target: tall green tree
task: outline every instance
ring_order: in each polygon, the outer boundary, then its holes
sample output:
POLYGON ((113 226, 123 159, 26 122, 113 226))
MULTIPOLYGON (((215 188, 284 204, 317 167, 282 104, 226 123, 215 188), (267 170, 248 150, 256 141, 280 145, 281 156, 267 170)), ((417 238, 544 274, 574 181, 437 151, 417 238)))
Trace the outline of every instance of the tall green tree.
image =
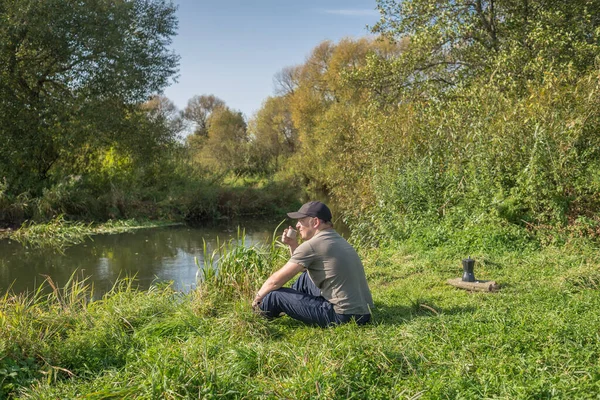
POLYGON ((394 101, 413 88, 419 96, 439 89, 445 90, 470 81, 484 74, 501 82, 507 87, 522 88, 525 81, 542 79, 547 72, 570 69, 581 75, 592 68, 599 53, 600 0, 414 0, 376 0, 382 17, 372 30, 390 38, 408 40, 410 44, 402 56, 389 60, 371 59, 370 80, 386 81, 388 91, 392 92, 384 101, 394 101))
POLYGON ((288 91, 285 97, 294 127, 297 131, 299 145, 294 148, 294 153, 288 165, 290 173, 315 189, 328 189, 333 182, 327 182, 329 177, 337 179, 340 170, 334 160, 354 146, 356 129, 350 127, 355 119, 355 105, 366 103, 368 88, 363 81, 351 79, 366 66, 370 55, 375 54, 387 58, 397 55, 403 50, 403 44, 397 44, 389 41, 366 38, 355 40, 346 38, 337 43, 325 41, 316 46, 307 58, 306 62, 292 70, 294 79, 293 91, 288 91))
POLYGON ((213 111, 218 108, 225 106, 225 102, 219 98, 211 94, 209 95, 198 95, 191 98, 188 102, 186 107, 183 111, 183 117, 194 124, 194 134, 201 137, 206 137, 208 134, 208 119, 213 111))
POLYGON ((145 132, 135 129, 133 115, 139 112, 139 104, 166 86, 177 70, 178 57, 168 48, 176 29, 175 7, 171 1, 161 0, 44 0, 0 0, 0 143, 0 176, 6 178, 10 190, 14 193, 27 190, 38 191, 52 183, 54 171, 68 171, 75 158, 81 158, 81 152, 118 145, 132 148, 141 142, 130 138, 143 136, 145 132))
POLYGON ((225 106, 214 109, 207 121, 208 129, 207 136, 197 156, 200 162, 219 171, 228 171, 243 172, 249 166, 249 155, 248 148, 249 140, 246 122, 241 112, 233 110, 225 106))
POLYGON ((185 130, 183 118, 173 101, 163 95, 154 95, 146 102, 141 105, 140 109, 146 113, 147 118, 156 124, 165 128, 165 134, 158 140, 160 141, 169 142, 185 130))
POLYGON ((293 123, 288 98, 286 97, 269 97, 263 104, 261 108, 251 120, 249 124, 249 133, 253 141, 253 147, 258 155, 257 160, 261 161, 261 169, 265 169, 277 170, 284 159, 292 155, 298 145, 298 132, 293 123))

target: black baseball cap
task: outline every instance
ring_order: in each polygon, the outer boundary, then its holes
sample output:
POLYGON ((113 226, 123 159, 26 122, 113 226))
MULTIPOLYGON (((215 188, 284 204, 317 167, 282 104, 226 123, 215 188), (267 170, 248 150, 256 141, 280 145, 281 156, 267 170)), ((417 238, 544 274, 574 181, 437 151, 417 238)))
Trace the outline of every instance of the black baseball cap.
POLYGON ((330 209, 323 203, 319 201, 313 201, 303 204, 300 209, 296 212, 287 213, 288 217, 294 219, 298 219, 303 218, 309 216, 318 218, 326 222, 331 221, 332 215, 330 209))

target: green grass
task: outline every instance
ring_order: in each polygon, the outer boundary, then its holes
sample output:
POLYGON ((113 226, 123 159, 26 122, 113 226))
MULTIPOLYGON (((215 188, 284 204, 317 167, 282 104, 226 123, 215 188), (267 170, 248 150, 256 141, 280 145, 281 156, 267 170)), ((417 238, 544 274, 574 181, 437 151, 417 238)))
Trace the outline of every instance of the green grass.
POLYGON ((178 398, 401 399, 578 399, 597 398, 600 388, 600 276, 598 247, 588 242, 521 252, 505 252, 498 255, 471 254, 477 261, 474 273, 478 279, 494 279, 502 286, 498 293, 469 293, 445 284, 445 280, 462 275, 460 261, 450 249, 417 250, 402 245, 362 251, 375 302, 374 323, 363 328, 352 324, 328 329, 309 327, 285 317, 269 322, 252 313, 250 303, 252 294, 283 258, 282 249, 275 247, 269 250, 242 249, 229 242, 229 257, 217 257, 221 273, 211 277, 196 291, 183 296, 164 284, 143 292, 131 289, 130 281, 122 281, 100 301, 89 302, 90 287, 73 280, 64 289, 54 288, 51 294, 7 295, 0 301, 0 396, 30 399, 83 398, 89 399, 132 398, 141 399, 178 398))
POLYGON ((4 236, 0 236, 0 239, 12 239, 19 242, 24 245, 32 247, 52 247, 60 250, 66 247, 80 243, 89 237, 96 234, 113 234, 126 232, 139 229, 171 225, 175 225, 178 223, 158 221, 142 221, 133 219, 127 220, 111 220, 105 223, 98 224, 69 221, 62 216, 59 216, 47 223, 26 223, 18 229, 14 231, 5 231, 4 236))

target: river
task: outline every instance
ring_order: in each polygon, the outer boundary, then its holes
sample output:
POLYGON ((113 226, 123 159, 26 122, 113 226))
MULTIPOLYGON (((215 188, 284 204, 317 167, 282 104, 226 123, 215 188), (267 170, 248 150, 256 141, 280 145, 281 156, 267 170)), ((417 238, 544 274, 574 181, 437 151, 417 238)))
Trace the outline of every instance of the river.
MULTIPOLYGON (((195 258, 202 264, 204 241, 210 253, 217 248, 217 237, 220 242, 238 238, 237 225, 230 224, 226 226, 200 227, 174 226, 170 227, 143 229, 115 235, 96 235, 79 244, 67 248, 62 253, 55 250, 42 248, 27 248, 16 242, 6 240, 0 241, 0 293, 4 293, 9 289, 15 293, 35 290, 48 276, 61 288, 74 273, 78 279, 86 278, 88 283, 94 285, 94 298, 108 291, 119 278, 135 277, 135 286, 145 290, 155 283, 172 281, 175 289, 187 292, 196 286, 196 274, 198 270, 195 258)), ((270 243, 272 234, 278 223, 257 223, 243 222, 246 235, 246 245, 270 243)))
MULTIPOLYGON (((86 278, 88 284, 93 284, 95 299, 110 290, 119 278, 135 277, 135 286, 143 290, 157 283, 172 282, 175 289, 186 292, 196 287, 196 274, 198 270, 195 259, 202 265, 203 261, 203 247, 206 242, 209 253, 217 248, 217 241, 224 242, 238 237, 238 227, 244 230, 246 235, 245 245, 263 245, 271 242, 274 231, 281 221, 270 221, 263 219, 231 221, 222 224, 198 227, 183 226, 143 229, 115 235, 96 235, 77 245, 69 247, 62 252, 45 248, 27 248, 14 241, 0 240, 0 296, 8 290, 17 293, 36 290, 48 275, 58 287, 63 287, 74 273, 79 280, 86 278)), ((335 229, 347 239, 350 235, 350 231, 340 218, 335 218, 338 213, 334 203, 327 201, 334 215, 335 229)), ((327 199, 324 194, 318 194, 314 197, 327 199)), ((296 222, 288 219, 284 223, 292 225, 296 222)))

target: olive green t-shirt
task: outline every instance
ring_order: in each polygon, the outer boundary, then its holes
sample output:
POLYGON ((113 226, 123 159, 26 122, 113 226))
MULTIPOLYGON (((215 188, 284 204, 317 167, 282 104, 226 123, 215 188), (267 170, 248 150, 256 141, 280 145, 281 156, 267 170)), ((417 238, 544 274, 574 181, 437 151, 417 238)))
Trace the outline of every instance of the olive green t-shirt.
POLYGON ((321 295, 333 305, 336 313, 341 314, 370 314, 369 306, 373 305, 371 293, 369 289, 361 260, 353 247, 333 229, 328 229, 318 232, 311 238, 298 246, 289 261, 302 265, 307 269, 309 277, 321 291, 321 295))

